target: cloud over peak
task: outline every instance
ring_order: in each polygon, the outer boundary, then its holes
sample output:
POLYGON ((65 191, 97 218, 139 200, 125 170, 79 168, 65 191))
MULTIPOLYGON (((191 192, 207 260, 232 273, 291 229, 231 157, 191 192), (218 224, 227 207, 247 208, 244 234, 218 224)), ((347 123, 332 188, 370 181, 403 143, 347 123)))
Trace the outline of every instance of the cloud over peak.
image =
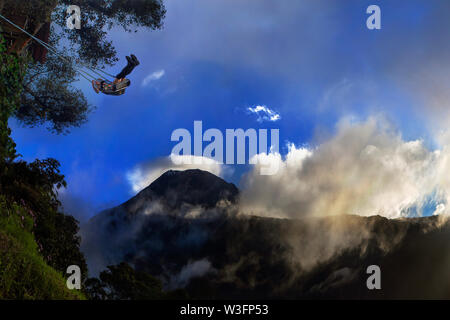
POLYGON ((218 176, 222 176, 223 174, 227 174, 227 169, 223 165, 212 159, 205 157, 190 155, 179 155, 171 154, 170 156, 139 164, 127 173, 127 179, 130 184, 132 189, 132 193, 136 193, 147 187, 155 180, 164 173, 169 170, 176 170, 199 169, 210 172, 218 176))

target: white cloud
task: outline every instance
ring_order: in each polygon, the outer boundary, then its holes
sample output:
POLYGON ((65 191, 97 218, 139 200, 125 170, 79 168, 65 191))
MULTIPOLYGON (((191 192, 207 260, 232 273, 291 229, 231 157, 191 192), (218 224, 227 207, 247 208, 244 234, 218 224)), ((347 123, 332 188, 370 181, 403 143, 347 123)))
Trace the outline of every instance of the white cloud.
POLYGON ((247 110, 251 113, 256 115, 257 116, 257 120, 258 122, 269 121, 274 122, 280 120, 281 118, 280 114, 264 105, 258 105, 254 107, 248 107, 247 110))
POLYGON ((142 82, 142 86, 147 86, 150 82, 155 81, 160 79, 165 75, 165 71, 163 70, 159 70, 152 73, 145 77, 143 81, 142 82))
POLYGON ((443 214, 449 211, 446 204, 450 202, 450 146, 434 151, 427 149, 421 140, 406 141, 383 121, 375 117, 361 123, 343 121, 339 124, 335 136, 314 148, 298 148, 292 145, 286 157, 272 157, 268 160, 278 162, 279 169, 277 174, 269 176, 259 175, 259 163, 243 179, 242 207, 246 213, 271 216, 297 218, 310 215, 314 216, 344 214, 353 214, 367 216, 376 214, 391 218, 423 214, 430 202, 435 205, 435 214, 443 214))
POLYGON ((445 213, 446 209, 445 205, 441 203, 437 205, 435 211, 434 210, 433 215, 440 215, 445 213))
POLYGON ((208 259, 205 258, 200 260, 195 261, 191 261, 181 269, 180 273, 176 275, 171 278, 168 287, 170 289, 183 288, 189 283, 192 278, 201 277, 207 274, 216 272, 211 263, 208 259))
POLYGON ((146 163, 140 164, 127 173, 127 178, 131 186, 133 193, 137 193, 151 184, 155 180, 165 172, 169 170, 176 170, 199 169, 208 171, 218 176, 221 176, 229 173, 230 168, 226 167, 218 162, 212 159, 204 157, 189 155, 177 155, 171 154, 170 156, 146 163))

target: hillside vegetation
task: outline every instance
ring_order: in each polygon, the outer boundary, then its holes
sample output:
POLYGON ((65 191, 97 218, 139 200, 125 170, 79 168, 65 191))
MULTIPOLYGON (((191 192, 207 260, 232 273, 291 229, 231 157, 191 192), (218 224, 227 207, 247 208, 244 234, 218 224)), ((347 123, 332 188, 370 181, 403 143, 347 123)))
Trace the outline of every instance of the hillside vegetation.
POLYGON ((62 274, 47 264, 43 257, 33 234, 33 220, 29 213, 22 207, 15 204, 10 209, 3 197, 0 201, 0 299, 83 299, 84 297, 79 291, 66 289, 66 281, 62 274))
POLYGON ((65 185, 64 177, 59 174, 57 161, 52 159, 27 163, 19 159, 8 123, 20 100, 21 85, 26 69, 25 59, 7 53, 3 40, 0 39, 0 198, 0 299, 84 299, 83 293, 67 289, 64 273, 68 265, 77 264, 86 271, 86 265, 83 257, 79 250, 78 226, 76 220, 58 212, 59 203, 55 189, 65 185), (70 259, 72 263, 66 264, 70 259))

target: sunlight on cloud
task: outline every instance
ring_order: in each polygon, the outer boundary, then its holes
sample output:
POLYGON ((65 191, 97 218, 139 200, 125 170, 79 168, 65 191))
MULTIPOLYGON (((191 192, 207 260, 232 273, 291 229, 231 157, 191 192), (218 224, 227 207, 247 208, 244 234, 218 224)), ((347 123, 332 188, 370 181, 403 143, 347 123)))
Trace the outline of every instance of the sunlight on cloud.
POLYGON ((126 174, 128 182, 130 183, 132 189, 132 193, 136 193, 147 187, 155 180, 165 172, 169 170, 177 170, 198 169, 207 171, 219 176, 229 173, 230 168, 227 168, 218 162, 212 159, 204 157, 189 155, 177 155, 171 154, 169 157, 157 159, 157 160, 139 164, 126 174))
POLYGON ((242 208, 248 213, 268 216, 298 218, 306 216, 316 216, 341 214, 372 215, 380 215, 390 218, 428 214, 440 214, 449 213, 446 205, 450 200, 450 183, 448 179, 450 171, 450 146, 434 151, 427 149, 421 140, 406 141, 384 121, 376 118, 370 118, 366 122, 360 123, 344 120, 339 123, 335 136, 314 148, 298 148, 292 144, 286 157, 272 157, 270 161, 278 161, 279 170, 277 174, 270 176, 259 175, 259 163, 243 179, 243 198, 242 208), (431 212, 425 212, 431 202, 431 212))
POLYGON ((280 120, 281 118, 280 114, 264 105, 258 105, 254 107, 248 107, 247 110, 249 112, 256 115, 257 116, 257 120, 258 122, 269 121, 274 122, 280 120))

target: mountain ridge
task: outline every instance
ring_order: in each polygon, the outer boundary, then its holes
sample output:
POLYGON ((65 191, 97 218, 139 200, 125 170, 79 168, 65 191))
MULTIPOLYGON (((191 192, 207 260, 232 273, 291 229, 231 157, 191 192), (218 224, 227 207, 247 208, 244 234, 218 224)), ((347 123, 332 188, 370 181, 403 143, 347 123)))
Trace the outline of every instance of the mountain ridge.
POLYGON ((446 252, 450 252, 450 227, 445 218, 437 216, 413 219, 389 219, 379 216, 366 217, 346 215, 296 219, 283 219, 249 216, 239 212, 239 190, 230 197, 219 190, 238 190, 235 186, 209 173, 196 170, 167 172, 135 197, 133 202, 110 209, 93 220, 83 236, 86 242, 83 247, 91 269, 99 271, 107 265, 124 261, 161 279, 168 288, 184 287, 194 298, 365 298, 369 299, 388 298, 412 298, 423 297, 440 298, 450 296, 450 277, 439 278, 432 272, 435 266, 425 261, 434 261, 441 269, 450 268, 446 252), (366 267, 373 264, 379 265, 383 273, 383 291, 371 291, 366 288, 366 267), (189 187, 194 187, 199 192, 208 185, 207 181, 217 181, 217 188, 210 188, 215 195, 212 199, 216 206, 211 206, 210 198, 189 197, 189 187), (186 192, 183 196, 174 199, 188 200, 187 204, 179 201, 173 206, 166 206, 167 198, 173 192, 186 192), (199 210, 200 214, 194 216, 187 214, 191 210, 199 210), (155 199, 163 200, 155 210, 155 199), (418 284, 404 285, 415 278, 418 284), (200 177, 204 177, 206 182, 195 182, 200 177), (435 290, 436 285, 440 287, 440 291, 435 290))

